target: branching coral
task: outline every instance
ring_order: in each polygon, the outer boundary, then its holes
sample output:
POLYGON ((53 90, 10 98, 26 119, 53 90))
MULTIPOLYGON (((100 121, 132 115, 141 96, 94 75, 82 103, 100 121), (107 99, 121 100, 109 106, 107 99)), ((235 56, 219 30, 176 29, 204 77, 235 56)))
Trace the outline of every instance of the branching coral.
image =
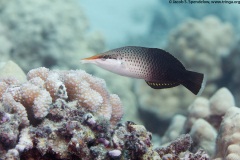
POLYGON ((3 104, 7 109, 10 113, 17 113, 19 116, 21 120, 20 125, 20 126, 24 127, 29 125, 29 122, 26 110, 24 106, 20 103, 15 101, 13 97, 10 93, 5 93, 2 97, 3 104))
POLYGON ((111 94, 113 95, 110 95, 110 102, 112 106, 112 112, 115 113, 115 114, 111 116, 111 120, 110 118, 111 123, 116 124, 117 124, 122 117, 123 113, 123 106, 122 106, 120 98, 115 94, 111 94))
POLYGON ((30 136, 29 132, 29 128, 24 128, 21 132, 18 144, 17 143, 16 148, 19 152, 23 152, 24 150, 28 150, 32 148, 33 147, 33 143, 30 136))
POLYGON ((105 86, 105 83, 103 86, 101 80, 96 80, 95 82, 91 80, 90 75, 88 75, 83 71, 79 71, 77 72, 72 72, 65 74, 67 75, 62 75, 63 81, 66 87, 69 94, 69 100, 74 101, 72 100, 77 100, 79 104, 93 111, 97 111, 103 103, 103 100, 106 104, 109 98, 109 96, 105 88, 101 88, 105 86), (98 88, 101 90, 96 90, 98 88))
POLYGON ((136 122, 140 124, 142 124, 142 122, 139 117, 138 112, 138 107, 137 102, 136 95, 133 89, 132 89, 134 81, 134 80, 130 78, 117 75, 109 72, 97 67, 90 65, 81 66, 86 68, 83 70, 85 70, 90 73, 98 77, 99 77, 103 78, 108 86, 109 90, 113 93, 117 94, 121 99, 122 103, 125 107, 124 108, 125 113, 123 119, 126 121, 130 120, 136 122), (113 80, 114 78, 114 82, 113 80))
POLYGON ((27 82, 18 86, 12 85, 10 84, 5 92, 2 96, 4 106, 5 105, 9 107, 7 108, 12 108, 14 112, 16 112, 22 115, 23 124, 28 124, 26 116, 26 110, 28 113, 28 118, 31 120, 35 119, 34 118, 38 119, 42 119, 43 118, 48 114, 48 110, 52 102, 52 98, 51 98, 49 93, 45 90, 28 82, 27 82))
MULTIPOLYGON (((92 143, 93 139, 98 144, 106 144, 107 140, 110 142, 111 138, 105 135, 110 135, 111 129, 110 125, 115 125, 121 120, 123 113, 123 107, 118 96, 114 94, 109 94, 105 82, 101 79, 94 77, 81 70, 75 71, 52 71, 46 68, 41 67, 30 71, 27 75, 28 81, 23 83, 13 80, 9 82, 7 77, 0 80, 0 98, 2 103, 1 116, 2 128, 6 127, 12 121, 17 121, 16 126, 11 129, 14 133, 8 135, 1 131, 1 135, 3 139, 10 139, 0 144, 6 149, 14 148, 20 153, 28 152, 22 157, 30 157, 31 151, 37 149, 39 154, 43 155, 48 154, 55 154, 60 158, 70 158, 71 154, 77 156, 91 157, 90 152, 90 147, 85 143, 92 143), (62 138, 62 137, 67 137, 69 144, 62 138), (29 122, 37 127, 29 126, 29 122), (18 127, 22 131, 18 132, 18 127), (19 140, 17 138, 20 133, 19 140), (15 134, 15 138, 11 136, 15 134)), ((114 155, 115 152, 110 152, 109 155, 114 155)), ((105 157, 108 151, 106 150, 105 157)))
MULTIPOLYGON (((107 90, 105 82, 101 79, 97 78, 93 78, 92 76, 88 74, 84 71, 74 71, 64 72, 50 71, 45 68, 39 68, 29 72, 28 77, 30 81, 37 77, 42 77, 42 80, 45 81, 44 88, 50 93, 54 100, 59 99, 57 98, 66 99, 69 101, 77 101, 78 105, 82 106, 88 110, 93 112, 97 112, 101 115, 108 119, 110 119, 112 115, 112 107, 116 109, 120 109, 116 116, 118 120, 122 118, 123 113, 120 108, 122 108, 120 101, 116 95, 110 95, 107 90)), ((43 84, 39 84, 40 86, 43 84)))

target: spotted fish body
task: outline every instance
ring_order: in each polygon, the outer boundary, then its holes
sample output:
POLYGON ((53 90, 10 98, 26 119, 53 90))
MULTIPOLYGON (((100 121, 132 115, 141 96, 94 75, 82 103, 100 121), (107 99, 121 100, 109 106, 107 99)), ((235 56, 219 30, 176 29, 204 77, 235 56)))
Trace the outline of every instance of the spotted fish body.
POLYGON ((89 58, 83 59, 82 62, 89 63, 94 63, 100 67, 110 71, 121 75, 135 78, 144 79, 149 86, 155 89, 169 88, 177 86, 181 84, 195 94, 199 94, 204 87, 204 76, 203 74, 186 70, 182 63, 171 54, 161 49, 153 48, 138 47, 134 46, 129 46, 127 47, 117 48, 89 58))

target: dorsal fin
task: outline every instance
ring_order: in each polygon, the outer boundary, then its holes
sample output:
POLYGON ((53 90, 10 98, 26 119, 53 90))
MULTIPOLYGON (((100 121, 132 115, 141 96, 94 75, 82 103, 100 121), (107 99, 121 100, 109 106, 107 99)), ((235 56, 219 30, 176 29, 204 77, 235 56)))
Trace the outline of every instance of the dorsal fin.
POLYGON ((179 83, 173 82, 154 82, 146 81, 146 82, 151 88, 156 89, 170 88, 180 85, 179 83))

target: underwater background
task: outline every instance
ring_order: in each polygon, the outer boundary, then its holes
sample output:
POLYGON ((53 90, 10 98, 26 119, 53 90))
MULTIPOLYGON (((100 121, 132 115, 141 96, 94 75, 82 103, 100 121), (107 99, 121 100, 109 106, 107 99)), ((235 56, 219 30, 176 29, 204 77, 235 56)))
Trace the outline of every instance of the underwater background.
MULTIPOLYGON (((231 118, 231 125, 240 127, 240 123, 235 124, 231 114, 240 112, 236 110, 227 112, 228 107, 240 106, 240 20, 240 1, 234 0, 224 0, 220 1, 208 0, 141 0, 121 1, 103 0, 99 1, 79 0, 0 0, 0 77, 6 77, 12 69, 16 75, 23 72, 11 66, 6 72, 6 65, 10 60, 14 62, 27 74, 30 70, 40 67, 45 67, 51 70, 72 70, 81 69, 92 75, 105 80, 107 89, 110 93, 118 95, 122 103, 124 112, 122 122, 129 121, 142 125, 153 134, 152 145, 157 146, 173 141, 180 135, 189 133, 193 139, 193 145, 190 151, 195 152, 200 148, 204 149, 210 157, 219 158, 227 157, 228 153, 233 153, 231 149, 227 149, 229 144, 225 144, 216 138, 225 135, 218 133, 219 128, 223 133, 226 126, 221 124, 231 118), (169 89, 155 90, 151 88, 142 80, 119 76, 92 65, 84 65, 80 63, 80 59, 123 46, 138 46, 160 48, 169 52, 179 59, 187 69, 207 74, 207 83, 201 97, 194 95, 185 88, 181 86, 169 89), (195 141, 199 138, 198 128, 210 127, 203 134, 207 139, 195 141), (224 148, 216 148, 217 144, 221 144, 224 148), (226 118, 222 118, 227 111, 226 118), (194 125, 196 121, 200 122, 194 125)), ((15 145, 7 146, 0 142, 0 157, 15 145)), ((0 135, 0 141, 4 141, 5 137, 0 135)), ((61 77, 64 73, 57 73, 61 77)), ((76 76, 83 76, 77 72, 76 76)), ((65 81, 60 78, 61 84, 65 81)), ((6 120, 2 119, 0 125, 6 120)), ((15 143, 19 142, 17 137, 15 143)), ((96 103, 102 101, 98 99, 96 103)), ((23 78, 22 82, 27 80, 23 78)), ((95 92, 90 94, 94 96, 95 92)))

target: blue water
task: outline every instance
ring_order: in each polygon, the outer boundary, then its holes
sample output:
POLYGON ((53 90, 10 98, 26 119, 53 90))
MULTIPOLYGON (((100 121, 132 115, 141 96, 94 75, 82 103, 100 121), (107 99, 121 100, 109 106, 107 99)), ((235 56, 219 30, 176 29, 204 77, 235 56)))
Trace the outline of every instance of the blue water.
POLYGON ((101 31, 107 39, 107 44, 112 45, 117 45, 117 43, 121 43, 125 40, 127 36, 132 35, 138 35, 147 32, 150 23, 149 23, 152 16, 152 12, 151 11, 153 7, 157 4, 157 0, 141 0, 121 1, 103 0, 100 2, 85 0, 81 0, 81 5, 85 11, 85 13, 90 21, 91 28, 101 31))
POLYGON ((123 45, 135 45, 156 46, 164 46, 168 33, 172 30, 178 25, 182 23, 190 18, 195 18, 200 19, 208 15, 214 15, 220 18, 221 20, 226 21, 233 23, 236 29, 240 28, 239 22, 235 20, 240 18, 239 12, 240 4, 231 4, 227 3, 221 4, 170 4, 168 0, 142 0, 120 1, 104 0, 98 1, 80 0, 81 5, 90 22, 90 26, 95 30, 101 31, 106 39, 107 46, 111 48, 117 47, 123 45))

